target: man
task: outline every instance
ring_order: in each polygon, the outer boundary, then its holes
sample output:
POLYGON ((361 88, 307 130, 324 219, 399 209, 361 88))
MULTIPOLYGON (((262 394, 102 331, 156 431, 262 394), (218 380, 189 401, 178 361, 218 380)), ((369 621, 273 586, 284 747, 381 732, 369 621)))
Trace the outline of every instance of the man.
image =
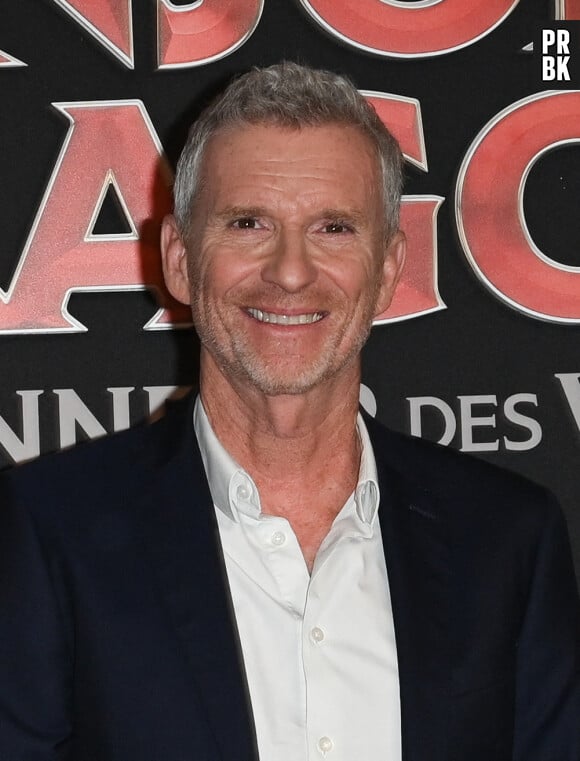
POLYGON ((241 77, 193 125, 177 170, 174 215, 163 222, 162 251, 167 287, 177 299, 190 304, 201 343, 200 396, 173 406, 162 421, 7 472, 0 483, 0 758, 7 761, 207 761, 215 759, 281 761, 322 758, 340 761, 578 761, 580 755, 579 607, 562 516, 543 489, 476 460, 389 432, 358 412, 361 349, 375 316, 388 306, 404 263, 405 238, 398 229, 401 159, 396 143, 358 92, 341 77, 285 63, 241 77))

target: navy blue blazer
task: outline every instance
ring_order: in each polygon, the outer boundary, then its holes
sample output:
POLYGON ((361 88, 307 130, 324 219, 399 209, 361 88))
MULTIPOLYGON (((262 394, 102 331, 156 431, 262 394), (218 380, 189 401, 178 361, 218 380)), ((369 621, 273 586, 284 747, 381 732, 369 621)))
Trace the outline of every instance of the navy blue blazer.
MULTIPOLYGON (((172 405, 164 419, 0 474, 0 760, 9 761, 257 761, 252 716, 212 503, 192 426, 192 398, 172 405)), ((381 493, 380 518, 391 592, 399 662, 403 761, 580 761, 580 612, 567 535, 560 512, 544 489, 478 460, 391 432, 369 419, 368 426, 377 461, 381 493)))

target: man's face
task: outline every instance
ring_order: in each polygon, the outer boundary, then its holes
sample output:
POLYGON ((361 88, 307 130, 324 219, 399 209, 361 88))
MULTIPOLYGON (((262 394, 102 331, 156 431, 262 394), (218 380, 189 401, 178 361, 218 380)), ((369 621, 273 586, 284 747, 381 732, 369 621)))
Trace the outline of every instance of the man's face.
POLYGON ((187 244, 181 243, 170 221, 164 231, 164 260, 168 286, 176 298, 191 303, 194 322, 204 348, 228 379, 270 394, 300 394, 337 375, 358 360, 358 354, 367 337, 373 317, 388 306, 402 265, 404 242, 399 234, 386 247, 378 162, 366 137, 355 128, 331 125, 293 130, 267 125, 257 125, 220 133, 209 142, 203 165, 203 188, 195 203, 187 244))

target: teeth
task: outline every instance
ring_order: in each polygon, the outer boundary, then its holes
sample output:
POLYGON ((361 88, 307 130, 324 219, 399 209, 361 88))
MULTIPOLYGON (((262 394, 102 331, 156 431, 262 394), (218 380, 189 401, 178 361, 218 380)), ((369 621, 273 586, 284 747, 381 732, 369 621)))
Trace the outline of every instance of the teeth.
POLYGON ((311 324, 319 321, 324 317, 324 313, 318 312, 295 315, 289 315, 270 313, 258 309, 248 308, 247 311, 252 317, 262 322, 281 325, 300 325, 311 324))

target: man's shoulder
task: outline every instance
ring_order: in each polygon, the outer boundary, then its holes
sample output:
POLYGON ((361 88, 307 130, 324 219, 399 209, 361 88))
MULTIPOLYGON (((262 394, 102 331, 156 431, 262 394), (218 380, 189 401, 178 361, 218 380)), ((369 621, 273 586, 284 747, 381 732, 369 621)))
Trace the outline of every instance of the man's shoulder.
POLYGON ((541 524, 560 511, 555 498, 546 488, 519 474, 466 453, 422 439, 388 429, 376 420, 365 418, 373 446, 378 470, 386 482, 393 478, 403 484, 409 494, 424 495, 434 503, 445 516, 458 520, 494 522, 504 525, 521 522, 541 524))
POLYGON ((127 491, 142 484, 145 478, 161 465, 182 442, 188 419, 191 423, 191 400, 187 398, 167 404, 167 413, 154 422, 142 421, 130 429, 80 444, 65 450, 41 456, 32 461, 7 469, 0 473, 0 504, 15 502, 25 504, 34 512, 49 511, 54 504, 61 513, 70 503, 76 511, 82 503, 91 506, 105 504, 111 505, 121 502, 127 491))

